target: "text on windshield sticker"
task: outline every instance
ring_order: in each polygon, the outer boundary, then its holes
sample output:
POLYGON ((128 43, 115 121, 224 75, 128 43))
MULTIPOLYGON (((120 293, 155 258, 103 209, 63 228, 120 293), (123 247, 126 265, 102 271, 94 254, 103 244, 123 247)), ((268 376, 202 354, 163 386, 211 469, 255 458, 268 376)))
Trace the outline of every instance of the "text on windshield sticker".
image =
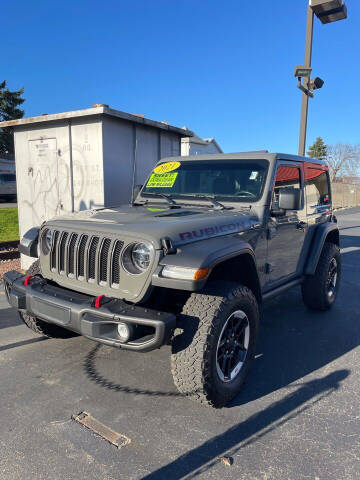
POLYGON ((157 166, 157 167, 154 168, 154 173, 159 174, 167 173, 177 169, 180 167, 181 163, 177 161, 170 161, 172 162, 167 162, 157 166))
POLYGON ((178 175, 178 172, 174 172, 172 173, 158 174, 154 173, 151 175, 147 183, 146 187, 149 188, 166 188, 173 187, 174 184, 178 175))

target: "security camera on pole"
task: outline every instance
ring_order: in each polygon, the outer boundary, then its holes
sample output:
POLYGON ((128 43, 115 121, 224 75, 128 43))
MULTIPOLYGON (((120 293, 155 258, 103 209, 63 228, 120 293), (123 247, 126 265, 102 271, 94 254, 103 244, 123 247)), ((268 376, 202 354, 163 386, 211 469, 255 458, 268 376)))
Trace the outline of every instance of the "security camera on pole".
POLYGON ((331 23, 337 21, 347 18, 347 9, 344 1, 340 0, 309 0, 309 4, 307 8, 307 22, 305 48, 305 58, 304 65, 296 66, 294 74, 298 79, 298 87, 302 92, 302 101, 300 127, 299 148, 298 154, 304 157, 306 146, 306 138, 308 111, 308 101, 309 97, 313 98, 314 94, 314 90, 322 88, 324 82, 320 77, 310 78, 312 70, 311 65, 312 51, 313 35, 314 13, 323 24, 331 23))

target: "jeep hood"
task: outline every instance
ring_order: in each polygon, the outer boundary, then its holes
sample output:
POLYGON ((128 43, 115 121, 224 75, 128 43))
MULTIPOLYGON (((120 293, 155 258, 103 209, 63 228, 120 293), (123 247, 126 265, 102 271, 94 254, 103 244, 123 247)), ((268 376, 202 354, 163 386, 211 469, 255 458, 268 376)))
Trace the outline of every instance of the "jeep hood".
POLYGON ((65 228, 74 231, 85 231, 104 234, 108 233, 118 235, 121 239, 121 235, 141 240, 150 240, 157 249, 161 247, 160 239, 166 237, 171 239, 174 245, 178 246, 196 241, 214 237, 242 232, 259 225, 259 219, 255 213, 247 209, 237 210, 216 210, 212 207, 190 207, 173 208, 166 206, 149 207, 145 206, 123 206, 123 207, 88 210, 55 218, 47 222, 49 226, 65 228))

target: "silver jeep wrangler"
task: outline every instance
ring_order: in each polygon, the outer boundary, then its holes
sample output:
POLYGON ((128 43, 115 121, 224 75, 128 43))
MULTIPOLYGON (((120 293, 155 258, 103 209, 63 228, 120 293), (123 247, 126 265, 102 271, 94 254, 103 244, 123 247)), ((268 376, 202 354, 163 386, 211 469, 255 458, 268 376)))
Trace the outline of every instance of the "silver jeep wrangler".
POLYGON ((341 273, 338 227, 331 206, 331 192, 327 165, 323 161, 283 154, 257 153, 232 154, 163 159, 153 170, 131 206, 106 207, 55 218, 28 232, 21 241, 20 249, 23 254, 38 258, 25 276, 13 270, 4 276, 6 296, 28 327, 41 335, 64 338, 75 333, 104 344, 119 348, 146 352, 171 343, 171 367, 175 384, 180 392, 200 402, 217 407, 223 406, 236 396, 241 388, 255 354, 258 333, 259 303, 300 284, 304 302, 310 309, 323 310, 330 308, 336 299, 341 273))

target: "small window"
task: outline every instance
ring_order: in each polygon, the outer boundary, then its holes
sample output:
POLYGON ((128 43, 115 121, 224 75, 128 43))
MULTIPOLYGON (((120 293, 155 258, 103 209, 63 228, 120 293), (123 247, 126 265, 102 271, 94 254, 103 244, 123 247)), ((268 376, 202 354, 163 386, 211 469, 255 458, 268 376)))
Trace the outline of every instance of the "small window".
POLYGON ((273 201, 273 208, 278 208, 279 193, 280 189, 285 187, 289 188, 293 188, 300 189, 301 185, 300 180, 301 179, 300 174, 300 168, 284 165, 280 165, 277 170, 274 188, 273 201))
POLYGON ((319 207, 328 206, 331 202, 328 175, 326 171, 318 168, 307 167, 305 171, 305 180, 306 194, 308 213, 313 213, 319 207))

